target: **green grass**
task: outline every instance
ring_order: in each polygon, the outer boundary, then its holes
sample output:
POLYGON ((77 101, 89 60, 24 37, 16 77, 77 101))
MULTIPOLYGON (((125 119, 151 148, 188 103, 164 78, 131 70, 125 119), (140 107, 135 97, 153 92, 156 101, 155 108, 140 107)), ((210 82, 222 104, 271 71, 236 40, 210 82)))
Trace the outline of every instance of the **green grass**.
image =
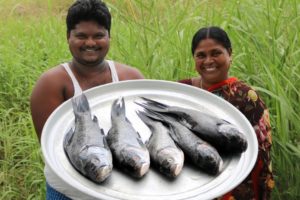
MULTIPOLYGON (((224 1, 218 0, 203 1, 193 0, 161 0, 108 0, 107 2, 112 12, 113 20, 111 35, 111 49, 107 57, 139 68, 147 78, 175 80, 195 75, 190 48, 191 39, 195 31, 202 26, 215 25, 223 27, 228 33, 232 39, 234 60, 230 74, 236 76, 252 85, 259 91, 270 110, 273 130, 273 140, 272 155, 276 184, 272 199, 300 199, 300 163, 300 108, 299 104, 300 98, 300 47, 299 35, 300 25, 300 9, 298 0, 242 0, 238 1, 228 0, 224 1)), ((45 199, 45 181, 43 175, 43 163, 40 148, 31 121, 29 109, 29 99, 33 85, 42 72, 58 64, 71 58, 66 42, 65 23, 66 10, 72 1, 45 0, 16 0, 8 1, 0 0, 0 126, 0 200, 19 199, 45 199)))

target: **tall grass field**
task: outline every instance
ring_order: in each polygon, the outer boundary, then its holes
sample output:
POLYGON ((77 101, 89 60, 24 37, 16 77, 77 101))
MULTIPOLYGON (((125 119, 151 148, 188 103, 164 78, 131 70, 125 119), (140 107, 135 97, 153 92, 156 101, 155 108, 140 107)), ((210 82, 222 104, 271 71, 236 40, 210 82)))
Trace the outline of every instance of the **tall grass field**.
MULTIPOLYGON (((300 66, 300 0, 106 0, 112 14, 111 46, 108 58, 137 67, 149 79, 161 79, 174 81, 196 75, 190 48, 192 35, 201 27, 212 25, 220 26, 227 31, 232 41, 233 49, 233 62, 231 68, 231 76, 236 76, 256 88, 269 108, 273 133, 272 157, 273 169, 275 177, 275 187, 272 193, 272 199, 279 200, 295 200, 300 199, 300 66)), ((48 69, 58 64, 71 59, 66 40, 66 29, 65 20, 67 7, 72 4, 73 0, 0 0, 0 200, 45 199, 45 180, 43 174, 44 164, 40 146, 32 124, 29 106, 29 101, 32 89, 39 76, 48 69)))

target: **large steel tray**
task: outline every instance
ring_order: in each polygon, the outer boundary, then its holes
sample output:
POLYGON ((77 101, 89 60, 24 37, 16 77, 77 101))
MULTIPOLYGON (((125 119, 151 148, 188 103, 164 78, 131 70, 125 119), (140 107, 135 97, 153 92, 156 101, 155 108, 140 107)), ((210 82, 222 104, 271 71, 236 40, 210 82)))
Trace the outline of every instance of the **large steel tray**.
POLYGON ((142 179, 135 179, 127 175, 114 167, 111 177, 102 184, 96 184, 79 174, 72 166, 69 162, 63 149, 63 140, 66 133, 73 125, 74 121, 74 115, 70 99, 64 103, 55 110, 48 119, 44 127, 41 141, 43 154, 45 161, 50 168, 61 180, 71 188, 75 188, 80 192, 85 194, 88 199, 122 199, 135 200, 139 199, 148 200, 166 199, 164 200, 195 199, 201 200, 212 199, 218 197, 234 188, 245 179, 252 169, 256 161, 258 150, 258 145, 254 130, 246 118, 236 108, 226 101, 206 91, 190 86, 174 82, 154 80, 134 80, 108 84, 91 89, 85 92, 91 107, 92 113, 97 116, 100 126, 107 132, 111 126, 110 115, 112 101, 122 96, 125 96, 126 110, 126 115, 140 134, 144 141, 150 136, 150 131, 137 116, 135 111, 142 109, 133 102, 141 96, 147 97, 160 101, 169 105, 173 105, 196 109, 214 114, 219 117, 224 118, 237 126, 246 136, 248 143, 248 147, 246 151, 239 155, 223 157, 224 162, 222 172, 214 177, 199 170, 189 163, 185 163, 182 173, 176 179, 170 179, 159 173, 156 169, 150 168, 150 171, 142 179))

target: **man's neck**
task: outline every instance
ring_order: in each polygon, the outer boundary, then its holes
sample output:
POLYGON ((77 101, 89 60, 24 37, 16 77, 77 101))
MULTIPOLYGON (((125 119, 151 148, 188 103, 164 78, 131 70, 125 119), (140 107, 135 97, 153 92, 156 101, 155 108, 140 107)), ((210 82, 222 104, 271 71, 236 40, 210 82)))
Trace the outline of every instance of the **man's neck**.
POLYGON ((86 75, 96 73, 101 73, 105 71, 107 67, 108 66, 106 61, 104 60, 103 60, 100 62, 92 65, 88 65, 82 64, 78 62, 74 59, 73 59, 70 64, 73 69, 77 72, 83 75, 86 75))

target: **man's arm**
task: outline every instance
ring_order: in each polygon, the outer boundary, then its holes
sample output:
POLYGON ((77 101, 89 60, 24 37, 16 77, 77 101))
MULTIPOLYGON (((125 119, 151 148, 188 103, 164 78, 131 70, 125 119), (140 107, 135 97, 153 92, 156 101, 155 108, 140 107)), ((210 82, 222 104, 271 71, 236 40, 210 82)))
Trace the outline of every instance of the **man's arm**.
POLYGON ((33 90, 30 101, 31 112, 33 123, 39 140, 40 142, 43 127, 48 118, 53 111, 64 101, 63 92, 63 84, 60 80, 59 75, 57 72, 57 69, 52 69, 41 76, 37 82, 33 90))

